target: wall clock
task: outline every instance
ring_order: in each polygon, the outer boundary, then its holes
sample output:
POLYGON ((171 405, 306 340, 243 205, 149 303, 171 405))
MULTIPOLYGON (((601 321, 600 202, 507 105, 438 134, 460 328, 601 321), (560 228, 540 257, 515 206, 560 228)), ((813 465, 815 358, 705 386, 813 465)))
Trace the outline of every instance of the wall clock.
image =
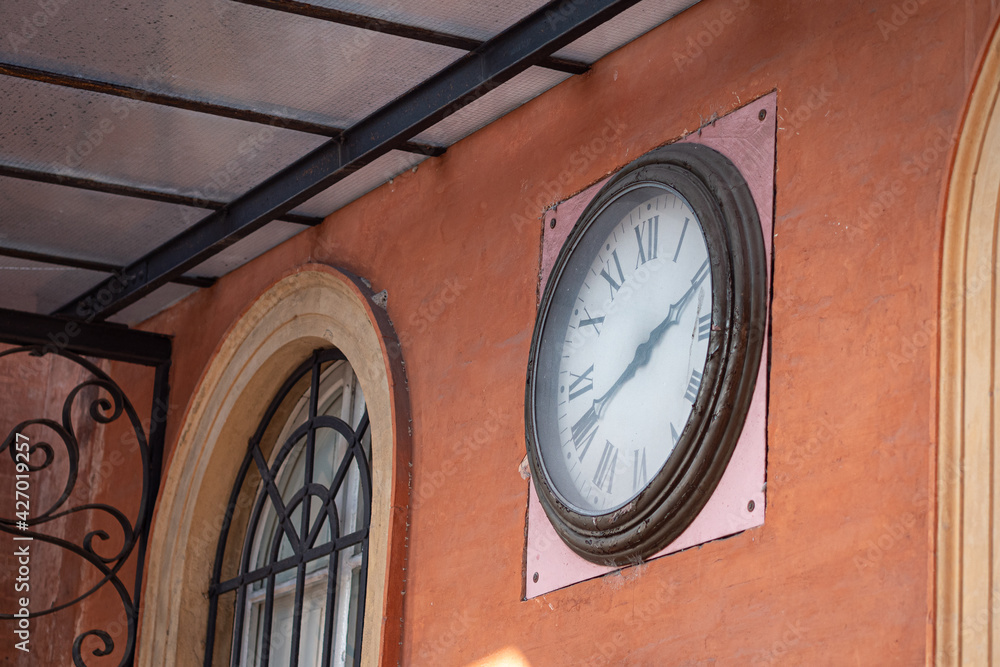
POLYGON ((676 143, 644 155, 613 177, 588 206, 560 252, 540 303, 529 359, 526 395, 526 428, 528 457, 540 502, 558 534, 571 549, 591 562, 620 566, 650 556, 678 536, 697 515, 717 486, 739 437, 757 378, 766 323, 766 259, 757 211, 745 180, 727 157, 705 146, 676 143))

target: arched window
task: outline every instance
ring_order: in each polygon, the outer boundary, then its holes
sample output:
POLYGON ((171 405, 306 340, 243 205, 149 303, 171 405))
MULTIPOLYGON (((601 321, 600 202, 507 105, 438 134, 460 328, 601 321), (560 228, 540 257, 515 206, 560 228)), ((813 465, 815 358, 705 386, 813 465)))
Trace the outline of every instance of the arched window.
MULTIPOLYGON (((372 498, 371 465, 371 440, 364 396, 349 363, 338 350, 317 350, 289 376, 265 412, 253 436, 229 500, 212 575, 208 637, 217 637, 216 629, 232 623, 229 664, 280 667, 295 665, 353 667, 359 663, 362 639, 372 498)), ((225 656, 213 655, 219 647, 206 646, 205 665, 225 663, 225 656)))
MULTIPOLYGON (((390 321, 367 283, 351 273, 313 264, 284 277, 258 296, 221 340, 191 398, 167 466, 150 535, 138 663, 142 667, 207 664, 305 664, 311 635, 325 651, 329 640, 329 664, 382 665, 401 661, 410 460, 409 404, 402 358, 390 321), (343 520, 351 481, 346 472, 327 511, 336 511, 339 534, 316 535, 314 546, 300 554, 287 526, 301 534, 301 513, 294 517, 293 496, 304 487, 307 439, 282 452, 286 439, 307 421, 316 426, 313 445, 336 431, 338 442, 354 443, 347 471, 358 470, 357 530, 343 520), (298 586, 298 562, 288 570, 292 583, 280 581, 277 561, 253 577, 263 543, 278 544, 306 563, 302 587, 298 586), (284 590, 294 620, 299 590, 302 598, 299 627, 299 661, 291 661, 291 635, 280 630, 284 590), (329 411, 322 424, 312 420, 309 409, 314 367, 319 367, 316 418, 329 411), (311 618, 309 601, 315 588, 332 597, 311 618), (264 636, 266 609, 271 606, 270 635, 264 636), (369 437, 359 418, 370 415, 369 437), (274 590, 268 603, 268 584, 274 574, 274 590), (253 511, 262 496, 258 517, 251 523, 253 511), (349 365, 351 371, 339 380, 335 376, 349 365), (333 566, 322 558, 335 553, 333 566), (244 616, 236 633, 237 612, 244 616), (353 568, 361 552, 360 568, 353 568)), ((347 451, 334 451, 334 478, 347 451)), ((309 514, 323 503, 309 492, 309 514)), ((319 475, 314 453, 312 474, 319 475)))

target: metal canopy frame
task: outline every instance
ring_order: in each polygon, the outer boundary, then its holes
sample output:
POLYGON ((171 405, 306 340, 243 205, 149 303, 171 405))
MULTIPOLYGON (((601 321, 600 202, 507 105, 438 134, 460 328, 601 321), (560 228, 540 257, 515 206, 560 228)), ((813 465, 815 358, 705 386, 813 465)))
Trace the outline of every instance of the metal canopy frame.
POLYGON ((630 7, 640 0, 554 0, 343 132, 339 138, 326 143, 126 267, 120 274, 108 279, 58 309, 55 314, 72 317, 88 316, 103 320, 204 261, 391 150, 401 150, 416 135, 529 68, 543 63, 555 52, 630 7))
POLYGON ((172 348, 171 338, 165 335, 132 329, 119 324, 89 322, 0 308, 0 343, 28 346, 52 347, 80 355, 97 357, 149 366, 159 366, 170 363, 172 348))

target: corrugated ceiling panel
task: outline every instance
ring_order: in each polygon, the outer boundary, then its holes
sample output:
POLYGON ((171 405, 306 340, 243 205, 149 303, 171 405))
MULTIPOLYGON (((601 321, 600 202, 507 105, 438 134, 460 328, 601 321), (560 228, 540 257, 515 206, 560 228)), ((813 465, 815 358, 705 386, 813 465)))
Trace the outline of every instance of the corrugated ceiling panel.
POLYGON ((67 89, 36 82, 0 76, 0 160, 4 163, 158 189, 204 198, 233 198, 322 143, 324 138, 272 127, 136 102, 129 106, 125 100, 97 93, 67 89))
POLYGON ((229 247, 192 269, 191 274, 201 276, 220 277, 246 263, 286 240, 308 228, 302 225, 275 221, 266 225, 252 234, 229 247))
MULTIPOLYGON (((462 51, 224 0, 108 0, 88 3, 54 3, 61 9, 27 40, 0 40, 0 57, 16 64, 61 71, 164 92, 194 96, 204 100, 340 126, 359 120, 461 56, 462 51)), ((0 24, 10 29, 40 10, 36 0, 4 0, 0 5, 0 24)))
POLYGON ((399 151, 391 151, 378 159, 317 195, 295 209, 296 213, 325 216, 384 183, 399 174, 414 167, 427 157, 399 151))
POLYGON ((570 44, 554 55, 561 57, 575 59, 593 63, 605 55, 628 43, 674 16, 697 3, 698 0, 644 0, 570 44))
POLYGON ((86 270, 58 267, 26 260, 0 257, 0 307, 30 312, 47 314, 57 309, 82 292, 96 285, 109 275, 86 270))
POLYGON ((196 288, 172 283, 168 283, 141 299, 108 318, 108 321, 134 326, 173 305, 198 289, 196 288))
POLYGON ((394 0, 312 0, 311 4, 328 7, 347 12, 380 18, 400 23, 481 40, 489 39, 547 3, 546 0, 515 0, 479 2, 470 2, 466 0, 394 0))
POLYGON ((439 122, 419 135, 415 140, 420 141, 450 145, 490 123, 571 76, 571 75, 538 67, 532 67, 439 122))
POLYGON ((5 177, 0 177, 0 246, 122 265, 129 263, 185 229, 209 213, 206 210, 5 177))

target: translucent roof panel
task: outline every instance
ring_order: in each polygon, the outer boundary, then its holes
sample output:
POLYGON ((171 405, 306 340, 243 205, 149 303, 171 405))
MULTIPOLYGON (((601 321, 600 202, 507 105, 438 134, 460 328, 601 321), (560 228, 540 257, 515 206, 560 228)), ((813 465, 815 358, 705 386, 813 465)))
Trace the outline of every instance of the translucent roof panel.
POLYGON ((581 60, 592 64, 605 55, 621 47, 688 8, 696 4, 699 0, 643 0, 570 44, 555 54, 559 57, 581 60))
MULTIPOLYGON (((92 3, 0 1, 0 24, 9 26, 0 42, 0 62, 41 70, 336 127, 349 127, 462 57, 464 51, 226 0, 104 0, 92 3)), ((327 141, 327 137, 249 122, 9 76, 0 76, 0 163, 213 200, 231 201, 327 141)), ((0 176, 0 246, 116 265, 128 264, 204 218, 208 209, 173 205, 0 176)), ((512 0, 471 3, 464 0, 307 0, 316 5, 479 40, 488 40, 544 5, 546 0, 512 0)), ((45 313, 54 310, 102 281, 104 274, 0 257, 0 306, 45 313)), ((568 74, 534 66, 413 138, 417 141, 448 147, 568 78, 568 74)), ((642 0, 639 4, 560 51, 557 56, 593 62, 694 4, 696 0, 642 0)), ((324 217, 418 164, 426 157, 394 150, 297 207, 297 213, 324 217)), ((194 275, 222 276, 307 228, 290 223, 273 222, 197 266, 194 275)), ((177 302, 196 288, 168 283, 111 318, 132 325, 177 302)))
POLYGON ((304 225, 274 221, 220 252, 194 268, 190 273, 199 276, 220 277, 246 263, 288 239, 307 229, 304 225))
POLYGON ((480 40, 489 39, 546 4, 547 0, 512 0, 485 2, 470 2, 466 0, 410 0, 402 1, 366 0, 311 0, 310 4, 327 7, 338 10, 387 20, 399 23, 480 40))
POLYGON ((95 286, 102 280, 108 277, 108 274, 79 269, 64 268, 31 261, 4 257, 0 257, 0 307, 36 313, 49 313, 64 305, 83 291, 95 286))
POLYGON ((498 87, 429 128, 415 138, 419 141, 450 145, 490 123, 571 76, 568 74, 538 67, 531 67, 498 87))
POLYGON ((154 291, 150 294, 109 317, 107 321, 133 326, 168 308, 197 290, 197 288, 173 283, 169 283, 154 291))
POLYGON ((0 76, 0 159, 2 163, 175 192, 196 197, 231 199, 324 142, 324 138, 285 129, 218 117, 15 78, 0 76))
POLYGON ((385 183, 399 174, 414 167, 424 160, 426 156, 399 151, 391 151, 297 207, 294 212, 310 215, 325 216, 385 183))
MULTIPOLYGON (((463 51, 225 0, 108 0, 64 5, 28 40, 1 40, 0 58, 15 64, 77 75, 338 126, 353 124, 461 56, 463 51)), ((19 26, 24 18, 38 11, 37 0, 4 0, 0 5, 0 25, 19 26)))
POLYGON ((120 265, 128 264, 209 214, 207 210, 78 189, 65 186, 0 177, 0 246, 120 265))

